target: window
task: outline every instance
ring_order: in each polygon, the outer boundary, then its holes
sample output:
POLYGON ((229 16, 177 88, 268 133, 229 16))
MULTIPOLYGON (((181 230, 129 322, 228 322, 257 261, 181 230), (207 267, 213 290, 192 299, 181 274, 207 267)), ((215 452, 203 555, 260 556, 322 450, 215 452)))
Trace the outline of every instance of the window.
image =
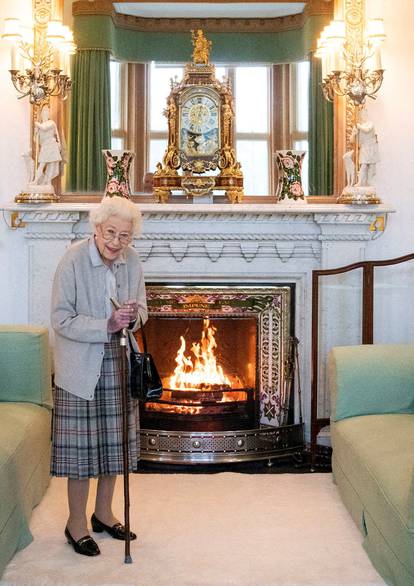
MULTIPOLYGON (((136 177, 132 182, 138 192, 142 191, 142 176, 155 170, 157 162, 161 162, 166 148, 168 131, 166 118, 163 114, 170 89, 170 79, 182 80, 185 66, 177 64, 152 63, 147 65, 128 65, 111 62, 111 74, 112 148, 131 148, 142 157, 142 166, 135 160, 135 170, 140 169, 140 177, 136 177), (126 123, 126 111, 134 110, 135 134, 141 134, 146 136, 131 139, 131 122, 126 123), (143 86, 147 89, 142 94, 144 102, 137 101, 137 90, 143 86), (130 72, 139 67, 139 80, 130 72), (136 126, 136 120, 142 114, 142 124, 136 126)), ((273 195, 272 152, 277 146, 272 135, 274 124, 272 118, 280 109, 275 109, 273 101, 280 98, 274 94, 273 66, 264 65, 216 66, 216 78, 228 77, 231 81, 235 100, 236 118, 235 139, 237 159, 241 164, 244 175, 244 191, 246 196, 260 196, 273 195)), ((290 122, 287 148, 308 150, 308 89, 309 67, 308 61, 292 65, 290 96, 283 96, 288 110, 290 105, 290 122)), ((303 176, 304 187, 307 193, 307 157, 305 157, 303 176)))
POLYGON ((270 121, 270 107, 270 68, 266 66, 243 67, 235 67, 235 75, 234 92, 236 107, 236 146, 237 158, 241 163, 244 174, 244 191, 246 195, 266 195, 270 194, 269 165, 271 150, 270 121))
POLYGON ((111 105, 111 148, 115 150, 121 150, 126 148, 127 138, 127 95, 125 89, 127 85, 127 64, 114 61, 110 61, 111 105))
POLYGON ((151 62, 149 69, 148 82, 148 110, 149 114, 148 133, 148 166, 147 171, 150 172, 155 169, 157 162, 161 162, 167 145, 168 132, 167 119, 163 114, 170 89, 170 80, 173 79, 181 80, 184 72, 184 67, 175 65, 174 66, 164 65, 151 62))
POLYGON ((302 170, 302 182, 305 195, 308 195, 308 174, 309 162, 308 158, 309 146, 308 132, 309 126, 309 80, 310 68, 308 60, 292 64, 292 87, 291 92, 292 100, 291 107, 292 111, 291 118, 291 142, 293 150, 303 150, 307 153, 304 158, 302 170))

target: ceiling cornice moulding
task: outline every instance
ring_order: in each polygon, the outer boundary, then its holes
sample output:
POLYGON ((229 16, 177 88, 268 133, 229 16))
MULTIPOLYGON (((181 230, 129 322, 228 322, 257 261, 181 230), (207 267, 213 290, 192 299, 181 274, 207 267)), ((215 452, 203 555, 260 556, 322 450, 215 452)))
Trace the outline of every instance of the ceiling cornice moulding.
POLYGON ((333 16, 333 0, 310 0, 306 3, 306 7, 302 13, 288 16, 272 18, 147 18, 117 13, 111 0, 78 0, 73 3, 73 15, 110 15, 116 27, 145 32, 187 32, 193 29, 201 28, 206 32, 235 32, 239 33, 246 32, 260 32, 273 33, 301 29, 310 16, 322 15, 333 16))

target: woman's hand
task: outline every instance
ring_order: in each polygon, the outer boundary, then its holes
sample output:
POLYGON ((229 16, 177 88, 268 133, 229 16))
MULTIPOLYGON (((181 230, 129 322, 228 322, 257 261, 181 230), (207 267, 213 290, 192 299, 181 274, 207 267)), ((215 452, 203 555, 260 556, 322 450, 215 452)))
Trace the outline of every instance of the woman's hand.
POLYGON ((138 316, 138 304, 136 300, 134 299, 130 299, 125 302, 122 306, 124 308, 129 312, 130 320, 130 322, 135 322, 138 316))
POLYGON ((138 314, 138 305, 135 300, 127 300, 118 310, 114 310, 111 316, 108 321, 108 333, 115 333, 119 331, 124 328, 128 328, 136 319, 138 314))
POLYGON ((130 322, 130 312, 122 307, 121 308, 113 311, 112 314, 108 320, 107 327, 108 333, 115 333, 119 331, 124 328, 127 328, 130 322))

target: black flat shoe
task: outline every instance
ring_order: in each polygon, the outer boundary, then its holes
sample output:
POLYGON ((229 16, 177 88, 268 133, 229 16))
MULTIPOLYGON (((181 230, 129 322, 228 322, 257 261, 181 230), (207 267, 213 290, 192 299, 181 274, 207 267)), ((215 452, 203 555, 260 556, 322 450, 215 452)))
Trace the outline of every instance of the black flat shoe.
MULTIPOLYGON (((102 522, 93 514, 91 518, 92 528, 94 532, 100 533, 105 531, 114 538, 116 539, 125 541, 125 527, 121 523, 117 523, 112 526, 108 526, 102 522)), ((130 540, 134 540, 137 538, 136 534, 130 531, 130 540)))
POLYGON ((87 535, 76 541, 74 539, 70 533, 67 527, 65 529, 65 535, 69 544, 73 546, 74 551, 82 555, 91 556, 95 556, 101 553, 97 544, 91 536, 87 535))

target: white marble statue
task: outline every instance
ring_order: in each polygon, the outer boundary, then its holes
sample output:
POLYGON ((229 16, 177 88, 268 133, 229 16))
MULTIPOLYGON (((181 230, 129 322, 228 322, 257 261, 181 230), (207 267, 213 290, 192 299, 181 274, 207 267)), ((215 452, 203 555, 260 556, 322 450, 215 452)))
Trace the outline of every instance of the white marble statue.
POLYGON ((57 127, 55 122, 49 119, 49 108, 44 106, 41 113, 40 122, 35 122, 35 129, 34 131, 35 139, 38 138, 39 149, 38 156, 38 164, 34 178, 31 185, 51 186, 52 180, 59 175, 60 169, 60 164, 62 160, 61 149, 61 144, 57 127))
POLYGON ((364 120, 364 121, 357 123, 352 132, 351 137, 351 141, 356 141, 359 146, 359 163, 360 165, 357 186, 363 187, 368 186, 372 186, 372 181, 376 171, 376 163, 380 160, 379 155, 377 135, 376 136, 375 128, 372 122, 368 120, 364 120))
POLYGON ((343 156, 344 163, 346 176, 346 183, 348 187, 355 185, 355 164, 353 159, 354 151, 355 150, 351 150, 346 152, 343 156))
POLYGON ((33 182, 34 178, 35 170, 35 166, 31 150, 30 150, 22 155, 24 160, 26 171, 26 185, 28 185, 33 182))
POLYGON ((376 171, 376 165, 380 160, 379 155, 378 142, 374 124, 366 118, 365 109, 358 113, 359 120, 351 131, 350 142, 354 143, 355 147, 344 154, 343 158, 346 176, 346 185, 339 199, 339 203, 364 204, 375 204, 380 203, 373 181, 376 171))

